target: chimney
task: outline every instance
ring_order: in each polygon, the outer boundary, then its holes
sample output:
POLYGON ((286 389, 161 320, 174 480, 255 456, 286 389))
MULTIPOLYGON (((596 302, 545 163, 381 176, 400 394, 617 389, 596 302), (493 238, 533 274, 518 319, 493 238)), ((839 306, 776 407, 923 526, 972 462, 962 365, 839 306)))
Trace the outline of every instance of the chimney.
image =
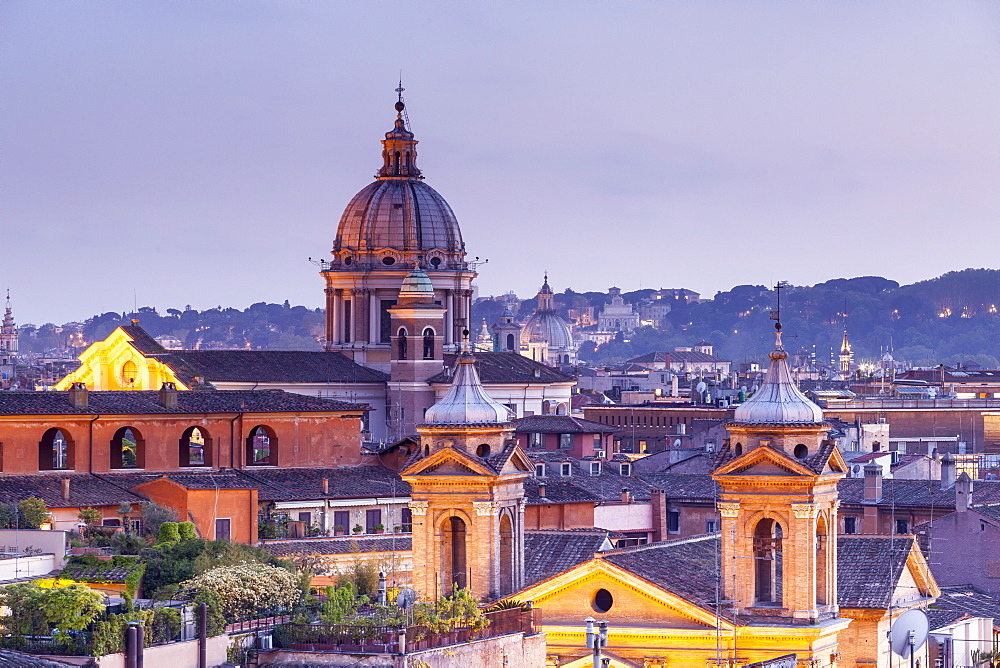
POLYGON ((970 504, 973 491, 973 481, 965 471, 957 479, 955 483, 955 506, 957 512, 963 512, 967 510, 970 504))
POLYGON ((175 383, 171 382, 164 382, 159 391, 158 404, 169 410, 176 410, 178 405, 178 392, 175 383))
POLYGON ((869 463, 864 466, 864 503, 878 503, 882 498, 883 471, 881 465, 874 463, 869 463))
POLYGON ((653 489, 651 492, 651 510, 653 525, 653 534, 652 538, 654 542, 665 540, 668 536, 666 521, 667 512, 666 505, 666 494, 664 489, 653 489))
POLYGON ((538 494, 540 498, 544 498, 546 495, 546 485, 543 481, 538 484, 538 494))
POLYGON ((61 480, 61 491, 63 501, 68 501, 70 497, 70 477, 63 477, 61 480))
POLYGON ((941 489, 948 489, 955 485, 956 479, 956 470, 955 459, 951 453, 945 453, 940 462, 941 480, 941 489))
POLYGON ((631 503, 631 496, 627 488, 623 488, 621 494, 621 503, 631 503))
POLYGON ((326 477, 322 477, 322 491, 323 495, 329 495, 329 479, 326 477))
POLYGON ((87 409, 89 404, 88 397, 88 391, 86 385, 82 382, 73 382, 68 392, 69 403, 72 407, 80 409, 87 409))

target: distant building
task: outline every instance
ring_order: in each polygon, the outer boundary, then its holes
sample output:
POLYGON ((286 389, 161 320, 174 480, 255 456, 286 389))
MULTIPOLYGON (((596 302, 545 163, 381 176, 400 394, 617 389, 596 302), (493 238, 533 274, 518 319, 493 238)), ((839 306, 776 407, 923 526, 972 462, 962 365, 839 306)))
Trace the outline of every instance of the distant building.
POLYGON ((669 370, 676 373, 702 375, 712 374, 721 377, 727 377, 731 370, 731 361, 714 356, 712 345, 706 342, 702 342, 692 348, 683 347, 677 348, 673 351, 656 351, 630 359, 629 363, 642 365, 648 368, 656 370, 669 370))
POLYGON ((555 310, 553 292, 548 283, 546 275, 537 296, 538 304, 535 311, 525 323, 520 332, 520 348, 521 354, 533 360, 553 366, 575 364, 577 357, 577 347, 570 328, 566 322, 555 310))
POLYGON ((14 383, 15 365, 18 352, 18 332, 13 319, 9 290, 8 291, 3 319, 0 323, 0 389, 10 389, 14 383))
POLYGON ((621 296, 620 288, 612 287, 608 290, 612 301, 605 306, 599 317, 599 327, 601 331, 630 333, 639 328, 640 324, 640 315, 635 312, 630 304, 626 304, 621 296))

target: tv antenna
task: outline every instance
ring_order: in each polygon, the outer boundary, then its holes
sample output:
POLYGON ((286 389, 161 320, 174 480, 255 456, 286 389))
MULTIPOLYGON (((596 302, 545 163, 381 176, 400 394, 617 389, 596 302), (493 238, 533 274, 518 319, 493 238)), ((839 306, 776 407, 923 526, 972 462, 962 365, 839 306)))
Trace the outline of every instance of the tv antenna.
POLYGON ((893 624, 889 634, 891 650, 903 658, 909 658, 911 667, 914 667, 914 654, 924 645, 929 629, 929 624, 926 614, 920 609, 911 609, 901 614, 893 624))

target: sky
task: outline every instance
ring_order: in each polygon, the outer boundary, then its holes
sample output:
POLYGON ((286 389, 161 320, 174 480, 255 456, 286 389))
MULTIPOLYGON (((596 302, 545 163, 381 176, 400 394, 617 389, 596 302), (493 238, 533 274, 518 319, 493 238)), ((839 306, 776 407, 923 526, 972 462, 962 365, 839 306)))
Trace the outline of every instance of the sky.
POLYGON ((470 258, 480 256, 479 294, 534 294, 546 269, 555 291, 686 287, 707 297, 740 284, 812 284, 833 278, 878 274, 905 284, 967 267, 998 267, 1000 258, 1000 2, 982 1, 713 1, 480 3, 476 2, 76 1, 4 0, 0 9, 0 288, 10 287, 18 323, 64 322, 145 305, 166 308, 244 307, 262 301, 322 306, 323 282, 308 258, 327 258, 342 211, 381 165, 379 141, 391 127, 399 70, 425 180, 448 200, 459 219, 470 258))

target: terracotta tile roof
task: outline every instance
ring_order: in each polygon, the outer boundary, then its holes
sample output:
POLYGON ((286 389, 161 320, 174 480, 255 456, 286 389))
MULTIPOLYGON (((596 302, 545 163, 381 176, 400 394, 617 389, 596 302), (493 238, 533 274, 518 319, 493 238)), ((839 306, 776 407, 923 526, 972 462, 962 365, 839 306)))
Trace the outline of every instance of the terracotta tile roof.
POLYGON ((0 477, 0 502, 10 503, 20 501, 33 496, 42 499, 49 508, 67 508, 82 507, 117 506, 124 502, 138 503, 148 499, 92 474, 65 472, 54 472, 50 474, 5 474, 0 477), (69 496, 68 501, 62 498, 62 478, 70 478, 69 496))
POLYGON ((525 583, 531 584, 555 575, 589 559, 608 542, 609 531, 594 528, 593 530, 568 531, 554 530, 528 531, 524 532, 525 583))
POLYGON ((44 657, 39 657, 7 649, 0 649, 0 667, 5 668, 65 668, 69 666, 75 666, 80 665, 62 662, 52 658, 44 657))
POLYGON ((129 325, 120 327, 132 340, 131 344, 136 350, 145 355, 166 353, 166 349, 164 348, 140 326, 134 325, 129 325))
POLYGON ((88 395, 88 408, 75 408, 69 404, 68 392, 11 391, 0 393, 0 415, 126 415, 248 412, 254 413, 356 411, 367 407, 335 400, 312 397, 276 390, 215 390, 211 391, 181 391, 177 393, 178 406, 170 410, 159 404, 159 391, 91 391, 88 395))
MULTIPOLYGON (((609 552, 602 556, 605 560, 619 567, 709 611, 715 611, 716 587, 718 576, 718 566, 719 534, 710 534, 702 536, 667 541, 609 552)), ((723 608, 720 617, 730 618, 723 608)))
MULTIPOLYGON (((928 610, 929 615, 938 612, 964 613, 974 617, 989 618, 994 619, 994 628, 1000 627, 1000 597, 989 593, 971 585, 941 586, 941 594, 928 610)), ((943 623, 936 626, 932 625, 931 629, 939 628, 943 623)))
POLYGON ((108 568, 104 568, 75 563, 68 563, 61 573, 59 577, 72 579, 81 582, 108 583, 124 583, 129 574, 142 567, 141 563, 137 562, 132 564, 108 568))
POLYGON ((575 483, 572 477, 562 477, 548 476, 544 478, 529 478, 524 481, 525 498, 527 505, 543 505, 551 503, 576 503, 587 502, 592 503, 602 500, 598 495, 575 483), (542 482, 545 486, 545 497, 539 496, 539 487, 542 482))
POLYGON ((843 608, 888 609, 894 589, 899 580, 914 541, 913 536, 841 535, 838 539, 838 604, 843 608))
POLYGON ((186 383, 199 376, 210 382, 348 383, 385 383, 388 379, 388 374, 358 364, 342 353, 317 351, 296 351, 182 350, 169 352, 160 359, 173 369, 186 383))
POLYGON ((361 553, 377 553, 409 551, 412 549, 412 537, 408 534, 383 534, 378 536, 322 538, 264 541, 261 547, 275 557, 284 558, 302 555, 327 555, 361 553))
MULTIPOLYGON (((536 384, 575 382, 573 377, 558 370, 513 352, 489 352, 475 354, 477 370, 483 385, 515 383, 536 384)), ((446 370, 428 379, 427 383, 442 383, 447 384, 451 382, 451 369, 455 367, 457 354, 445 354, 444 359, 446 370)))
POLYGON ((729 360, 697 351, 656 351, 627 360, 628 363, 648 364, 653 363, 697 363, 728 362, 729 360))
POLYGON ((367 465, 335 468, 257 469, 242 469, 237 472, 259 488, 259 501, 288 501, 320 499, 383 497, 409 497, 410 487, 396 472, 381 466, 367 465), (328 479, 329 494, 322 495, 322 478, 328 479))
POLYGON ((547 415, 549 416, 530 416, 518 419, 514 421, 516 432, 527 433, 611 433, 621 431, 621 428, 608 425, 597 422, 571 416, 547 415))
POLYGON ((639 474, 639 476, 650 484, 651 488, 664 490, 668 499, 706 500, 713 503, 717 497, 719 488, 709 474, 659 473, 639 474))

